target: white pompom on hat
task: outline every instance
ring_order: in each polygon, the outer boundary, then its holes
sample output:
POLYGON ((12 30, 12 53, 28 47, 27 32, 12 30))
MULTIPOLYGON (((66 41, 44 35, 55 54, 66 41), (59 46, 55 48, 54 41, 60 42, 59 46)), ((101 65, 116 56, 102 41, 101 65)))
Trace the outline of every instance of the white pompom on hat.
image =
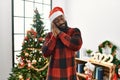
POLYGON ((64 12, 62 8, 60 7, 54 7, 50 12, 49 16, 50 22, 51 22, 57 17, 64 14, 64 12))

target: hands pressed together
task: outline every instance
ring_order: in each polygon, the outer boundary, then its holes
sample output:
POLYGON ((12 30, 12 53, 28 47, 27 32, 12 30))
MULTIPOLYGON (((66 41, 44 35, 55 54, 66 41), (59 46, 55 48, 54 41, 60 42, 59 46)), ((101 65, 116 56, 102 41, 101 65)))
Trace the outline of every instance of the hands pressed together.
POLYGON ((58 37, 57 36, 60 32, 60 31, 53 22, 51 26, 52 26, 52 32, 54 37, 58 37))

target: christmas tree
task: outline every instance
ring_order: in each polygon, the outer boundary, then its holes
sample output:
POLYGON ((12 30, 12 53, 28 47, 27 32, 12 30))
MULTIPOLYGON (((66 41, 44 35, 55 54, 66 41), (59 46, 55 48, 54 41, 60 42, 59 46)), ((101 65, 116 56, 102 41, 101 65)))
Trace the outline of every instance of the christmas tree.
POLYGON ((40 15, 37 9, 34 11, 35 15, 33 17, 33 22, 32 27, 28 32, 27 30, 27 34, 24 39, 23 42, 21 51, 19 55, 17 55, 17 59, 15 59, 19 62, 14 64, 16 65, 12 68, 12 72, 10 74, 10 78, 9 76, 8 80, 44 80, 46 79, 47 69, 49 59, 44 57, 43 57, 41 49, 44 42, 45 34, 45 30, 43 24, 44 24, 42 20, 41 19, 40 15))

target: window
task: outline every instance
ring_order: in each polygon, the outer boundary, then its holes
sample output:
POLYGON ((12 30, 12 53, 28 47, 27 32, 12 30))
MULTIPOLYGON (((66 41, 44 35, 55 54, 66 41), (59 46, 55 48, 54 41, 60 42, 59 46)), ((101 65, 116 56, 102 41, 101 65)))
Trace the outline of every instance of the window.
MULTIPOLYGON (((47 28, 49 32, 50 28, 50 23, 48 17, 50 10, 51 10, 52 0, 12 0, 12 10, 13 8, 12 13, 12 27, 13 41, 12 39, 13 43, 13 63, 14 63, 18 62, 16 60, 16 56, 19 52, 20 53, 22 47, 22 43, 23 41, 27 30, 30 30, 31 26, 32 28, 31 24, 33 23, 34 10, 37 8, 43 19, 43 20, 46 30, 47 28)), ((14 64, 13 65, 14 67, 14 64)))

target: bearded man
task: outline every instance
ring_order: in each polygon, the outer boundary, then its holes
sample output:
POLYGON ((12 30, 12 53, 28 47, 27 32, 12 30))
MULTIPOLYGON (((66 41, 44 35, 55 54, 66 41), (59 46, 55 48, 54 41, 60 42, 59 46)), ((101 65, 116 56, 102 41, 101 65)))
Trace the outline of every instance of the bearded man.
POLYGON ((48 69, 47 80, 77 80, 76 75, 75 57, 75 52, 79 50, 80 50, 81 47, 83 42, 82 41, 81 33, 79 29, 78 28, 74 28, 68 27, 67 22, 65 18, 63 9, 60 7, 54 7, 51 11, 49 16, 51 24, 51 32, 48 33, 45 39, 45 41, 42 48, 43 55, 46 57, 50 57, 50 61, 48 69))

